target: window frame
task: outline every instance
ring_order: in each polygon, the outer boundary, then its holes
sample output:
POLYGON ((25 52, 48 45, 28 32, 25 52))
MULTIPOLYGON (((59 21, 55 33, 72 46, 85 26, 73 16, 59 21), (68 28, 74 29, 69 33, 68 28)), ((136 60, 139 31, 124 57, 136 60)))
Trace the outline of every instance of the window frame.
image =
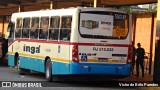
POLYGON ((38 36, 39 40, 48 40, 49 36, 49 32, 50 22, 50 16, 41 16, 39 19, 39 28, 38 32, 39 30, 38 36), (42 38, 40 38, 40 31, 43 30, 42 25, 41 21, 42 23, 42 18, 48 18, 48 22, 47 33, 47 38, 46 39, 42 38))
POLYGON ((61 20, 61 16, 57 16, 59 15, 55 16, 51 16, 50 18, 50 22, 48 31, 49 33, 48 34, 48 40, 53 41, 59 41, 59 35, 60 37, 59 33, 60 35, 60 30, 61 20), (50 39, 51 34, 50 36, 51 33, 50 32, 52 30, 58 30, 58 34, 56 35, 58 35, 57 39, 50 39), (56 28, 53 27, 55 26, 51 27, 52 22, 51 24, 52 18, 56 18, 54 17, 58 17, 58 27, 56 28))
MULTIPOLYGON (((129 23, 129 14, 128 13, 124 13, 111 11, 81 11, 80 13, 79 11, 78 25, 78 31, 81 37, 83 38, 98 39, 116 39, 119 40, 117 39, 122 40, 126 39, 129 35, 130 30, 129 23), (92 14, 105 15, 110 15, 119 14, 123 14, 127 16, 126 19, 127 17, 127 25, 128 23, 127 27, 127 31, 129 32, 127 32, 125 37, 120 36, 120 37, 107 36, 97 35, 91 35, 87 34, 89 35, 85 34, 81 34, 80 27, 80 20, 81 16, 80 18, 81 14, 82 13, 92 14)), ((115 19, 114 17, 113 19, 115 19)))
POLYGON ((23 19, 23 25, 22 30, 22 34, 21 38, 25 39, 29 39, 30 37, 31 24, 31 17, 26 17, 24 18, 23 19), (26 29, 27 29, 28 33, 28 37, 26 38, 23 37, 23 30, 26 29), (25 21, 24 23, 25 19, 29 19, 29 27, 28 28, 24 27, 25 25, 25 21))
POLYGON ((36 17, 31 17, 31 26, 30 26, 29 39, 31 39, 31 40, 38 40, 39 39, 39 29, 40 29, 40 17, 38 17, 36 16, 36 17), (34 24, 32 24, 33 21, 33 19, 38 19, 38 24, 37 25, 39 25, 35 28, 35 32, 36 32, 36 30, 38 30, 37 38, 31 38, 31 30, 34 28, 35 23, 34 24), (32 26, 33 25, 33 26, 32 26))
POLYGON ((15 35, 14 33, 14 38, 22 38, 22 34, 23 22, 23 17, 19 17, 21 18, 16 18, 15 30, 14 31, 15 35), (21 19, 21 26, 17 28, 17 20, 20 19, 21 19), (19 28, 20 30, 20 37, 16 37, 16 32, 19 28))
POLYGON ((60 19, 60 23, 59 36, 59 41, 68 42, 70 42, 71 38, 72 25, 73 21, 73 15, 63 15, 65 16, 61 16, 60 19), (71 25, 70 23, 70 28, 69 28, 65 27, 67 28, 62 28, 62 22, 63 24, 62 19, 64 17, 71 17, 71 23, 70 21, 71 25), (69 40, 67 39, 68 40, 64 40, 62 39, 61 41, 61 30, 64 30, 62 29, 69 30, 70 30, 70 35, 69 40))

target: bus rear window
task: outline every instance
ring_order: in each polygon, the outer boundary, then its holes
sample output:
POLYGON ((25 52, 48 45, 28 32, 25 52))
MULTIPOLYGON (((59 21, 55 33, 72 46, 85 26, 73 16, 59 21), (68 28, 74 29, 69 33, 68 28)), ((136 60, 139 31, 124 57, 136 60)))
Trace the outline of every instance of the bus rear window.
POLYGON ((80 12, 79 29, 79 30, 81 37, 86 38, 104 39, 125 39, 127 37, 129 29, 128 31, 128 29, 129 23, 128 25, 129 15, 122 13, 109 12, 97 11, 87 11, 89 12, 85 11, 87 12, 80 12))

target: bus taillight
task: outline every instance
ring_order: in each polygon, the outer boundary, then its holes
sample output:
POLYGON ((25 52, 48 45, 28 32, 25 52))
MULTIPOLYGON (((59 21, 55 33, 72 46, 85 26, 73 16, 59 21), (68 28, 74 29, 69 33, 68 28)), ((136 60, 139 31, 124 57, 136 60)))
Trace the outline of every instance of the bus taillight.
POLYGON ((79 62, 78 53, 78 44, 74 44, 72 50, 72 61, 75 62, 79 62))
POLYGON ((131 44, 128 48, 128 55, 127 60, 127 64, 130 64, 132 61, 132 48, 131 44))

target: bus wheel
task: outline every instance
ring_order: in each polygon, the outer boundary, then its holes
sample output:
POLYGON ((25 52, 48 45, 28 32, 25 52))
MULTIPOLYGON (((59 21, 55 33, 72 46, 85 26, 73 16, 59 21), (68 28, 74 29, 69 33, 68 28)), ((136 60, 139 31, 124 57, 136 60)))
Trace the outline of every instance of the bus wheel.
POLYGON ((51 60, 49 58, 46 62, 45 69, 45 76, 47 81, 52 81, 52 71, 51 60))
POLYGON ((24 69, 23 70, 20 66, 20 60, 17 60, 17 72, 20 74, 25 74, 24 69))

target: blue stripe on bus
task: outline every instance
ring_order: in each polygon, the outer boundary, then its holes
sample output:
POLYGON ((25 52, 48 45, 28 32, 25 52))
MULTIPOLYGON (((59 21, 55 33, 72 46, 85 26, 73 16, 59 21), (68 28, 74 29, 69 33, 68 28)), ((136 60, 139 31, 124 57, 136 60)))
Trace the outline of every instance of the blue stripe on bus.
MULTIPOLYGON (((44 60, 40 59, 31 58, 22 56, 20 56, 20 64, 21 68, 32 70, 44 73, 45 69, 44 64, 44 60)), ((70 67, 68 63, 66 63, 51 61, 53 62, 52 65, 52 73, 53 75, 56 74, 54 75, 59 74, 64 75, 69 74, 69 67, 70 67)), ((8 55, 8 60, 9 58, 8 63, 8 65, 11 66, 15 66, 14 61, 14 55, 8 55)))
MULTIPOLYGON (((58 62, 52 61, 52 74, 55 75, 62 75, 75 74, 79 75, 78 74, 84 75, 82 74, 99 74, 116 75, 130 75, 131 69, 131 65, 129 64, 104 64, 88 63, 81 63, 71 62, 70 64, 61 62, 58 62)), ((45 60, 32 58, 28 59, 28 57, 20 57, 21 59, 20 64, 22 68, 28 69, 44 73, 45 68, 44 67, 44 61, 45 60)), ((9 66, 14 66, 14 55, 8 55, 9 59, 8 62, 9 66)))
POLYGON ((97 64, 93 63, 95 64, 91 63, 80 63, 82 64, 72 62, 70 65, 71 66, 70 71, 71 74, 100 74, 115 75, 130 75, 131 69, 131 65, 129 64, 97 64))
POLYGON ((11 66, 15 66, 14 57, 14 55, 12 55, 8 54, 8 65, 11 66))

